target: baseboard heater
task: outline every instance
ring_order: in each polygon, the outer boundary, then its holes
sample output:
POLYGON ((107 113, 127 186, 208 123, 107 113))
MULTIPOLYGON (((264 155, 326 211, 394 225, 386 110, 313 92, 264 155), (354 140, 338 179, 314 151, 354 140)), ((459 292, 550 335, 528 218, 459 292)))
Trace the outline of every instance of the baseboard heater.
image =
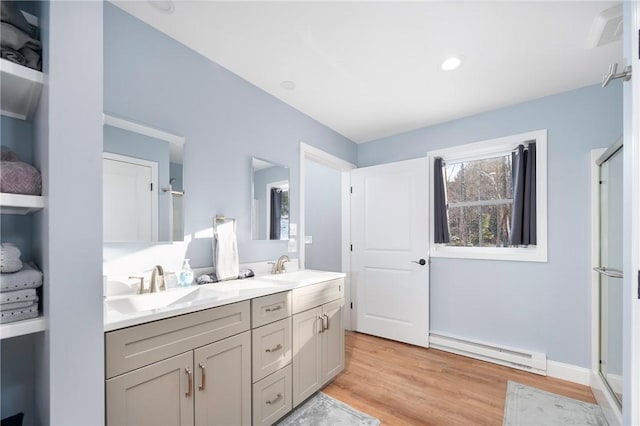
POLYGON ((453 336, 438 332, 431 332, 429 340, 429 347, 505 366, 545 376, 547 375, 547 369, 546 354, 519 349, 453 336))

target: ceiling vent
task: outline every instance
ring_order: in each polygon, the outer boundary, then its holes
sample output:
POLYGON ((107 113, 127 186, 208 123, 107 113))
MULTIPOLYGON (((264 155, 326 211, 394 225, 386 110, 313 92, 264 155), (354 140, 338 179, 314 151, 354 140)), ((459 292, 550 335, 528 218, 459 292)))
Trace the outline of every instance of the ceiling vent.
POLYGON ((622 5, 618 5, 603 11, 596 16, 592 25, 587 45, 587 48, 596 48, 613 42, 621 39, 623 28, 623 16, 622 5))

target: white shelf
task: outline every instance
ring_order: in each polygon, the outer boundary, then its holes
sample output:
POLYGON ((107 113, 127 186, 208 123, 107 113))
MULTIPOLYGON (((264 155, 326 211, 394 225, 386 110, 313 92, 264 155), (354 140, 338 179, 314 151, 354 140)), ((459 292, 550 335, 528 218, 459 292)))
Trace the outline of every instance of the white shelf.
POLYGON ((4 324, 0 324, 0 339, 4 339, 43 331, 46 329, 46 321, 44 317, 41 316, 36 318, 4 324))
POLYGON ((33 213, 44 208, 44 197, 40 196, 5 193, 0 193, 0 213, 5 214, 10 214, 25 215, 33 213))
POLYGON ((26 120, 31 117, 37 106, 43 83, 43 73, 27 67, 19 65, 7 60, 0 58, 0 82, 2 89, 0 96, 0 113, 6 116, 26 120))

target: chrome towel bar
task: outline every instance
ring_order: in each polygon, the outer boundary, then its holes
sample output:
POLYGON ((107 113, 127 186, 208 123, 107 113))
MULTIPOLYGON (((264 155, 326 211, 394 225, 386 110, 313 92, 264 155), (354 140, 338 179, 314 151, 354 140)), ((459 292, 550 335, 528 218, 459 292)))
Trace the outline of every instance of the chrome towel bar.
POLYGON ((596 267, 592 269, 599 273, 612 278, 623 278, 623 272, 619 270, 610 268, 600 267, 596 267))

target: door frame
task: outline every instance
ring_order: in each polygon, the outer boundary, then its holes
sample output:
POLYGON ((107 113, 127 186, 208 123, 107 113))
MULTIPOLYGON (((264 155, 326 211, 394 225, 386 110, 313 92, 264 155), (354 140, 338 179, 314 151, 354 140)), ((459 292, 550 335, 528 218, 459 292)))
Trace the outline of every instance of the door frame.
MULTIPOLYGON (((151 241, 148 242, 158 242, 159 202, 158 192, 159 188, 158 183, 158 163, 151 161, 129 156, 107 152, 103 152, 103 161, 108 160, 134 164, 139 166, 148 167, 151 169, 151 183, 153 188, 151 202, 151 241)), ((117 241, 104 241, 107 242, 119 242, 117 241)))
MULTIPOLYGON (((350 171, 358 167, 354 164, 300 141, 299 162, 299 203, 298 246, 299 250, 298 254, 299 268, 305 269, 305 201, 306 197, 305 190, 305 160, 311 160, 341 172, 341 193, 342 207, 341 246, 342 272, 346 274, 345 283, 345 306, 350 307, 352 301, 351 290, 351 269, 350 244, 351 239, 350 220, 351 211, 350 194, 351 181, 350 176, 350 171)), ((345 329, 352 329, 352 309, 344 309, 350 314, 344 314, 345 329)))

